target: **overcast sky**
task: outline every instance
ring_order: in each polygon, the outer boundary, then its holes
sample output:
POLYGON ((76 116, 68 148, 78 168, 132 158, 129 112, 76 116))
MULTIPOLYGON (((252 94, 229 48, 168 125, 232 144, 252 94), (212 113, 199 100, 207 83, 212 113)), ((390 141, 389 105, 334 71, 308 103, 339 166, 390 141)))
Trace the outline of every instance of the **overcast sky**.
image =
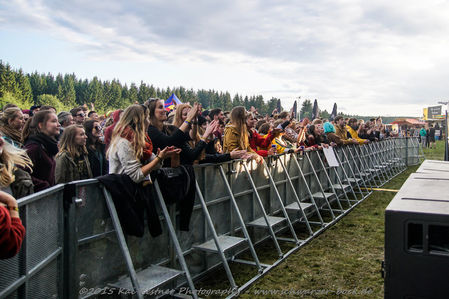
POLYGON ((330 111, 335 101, 341 112, 363 115, 402 115, 421 116, 423 107, 434 105, 440 100, 449 99, 449 11, 449 1, 362 1, 352 0, 330 1, 286 1, 282 0, 264 1, 147 1, 92 0, 68 1, 50 1, 0 0, 0 59, 27 72, 75 73, 81 79, 96 76, 103 80, 119 79, 123 84, 143 81, 162 88, 180 86, 197 89, 212 89, 247 95, 263 95, 265 100, 275 97, 281 98, 283 107, 290 108, 295 98, 318 100, 320 108, 330 111))

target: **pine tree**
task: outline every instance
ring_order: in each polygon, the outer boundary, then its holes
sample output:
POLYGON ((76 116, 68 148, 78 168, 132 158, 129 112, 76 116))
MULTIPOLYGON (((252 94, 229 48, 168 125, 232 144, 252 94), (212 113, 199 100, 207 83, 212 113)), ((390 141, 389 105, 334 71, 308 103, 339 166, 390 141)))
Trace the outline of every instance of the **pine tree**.
POLYGON ((302 104, 300 112, 300 118, 302 119, 308 117, 306 118, 311 118, 312 114, 312 112, 313 106, 312 108, 312 103, 310 100, 306 99, 302 104))
POLYGON ((76 94, 74 84, 74 75, 70 75, 66 74, 63 79, 62 84, 60 81, 62 77, 56 79, 59 83, 58 88, 58 97, 57 97, 61 102, 62 100, 63 105, 69 107, 75 107, 76 105, 76 94))
POLYGON ((108 107, 102 106, 103 104, 103 85, 101 81, 95 76, 89 83, 88 86, 88 90, 86 94, 86 104, 94 103, 97 110, 102 111, 108 110, 108 107), (98 100, 98 105, 97 103, 98 100))

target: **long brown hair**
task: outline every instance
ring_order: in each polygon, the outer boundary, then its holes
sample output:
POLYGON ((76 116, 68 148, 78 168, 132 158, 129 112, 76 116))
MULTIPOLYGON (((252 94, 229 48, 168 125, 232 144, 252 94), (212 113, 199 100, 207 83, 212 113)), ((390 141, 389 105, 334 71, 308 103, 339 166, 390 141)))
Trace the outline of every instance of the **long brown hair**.
POLYGON ((155 125, 156 120, 155 115, 155 110, 158 102, 162 100, 158 98, 149 98, 144 104, 148 109, 149 110, 149 114, 150 124, 155 125))
POLYGON ((75 143, 75 139, 77 134, 77 130, 80 129, 84 130, 83 126, 81 125, 72 125, 65 128, 59 142, 59 151, 57 155, 58 156, 62 155, 63 153, 67 153, 73 158, 78 157, 84 154, 87 154, 87 150, 85 145, 81 146, 80 146, 75 143))
POLYGON ((49 119, 51 114, 54 114, 54 112, 50 110, 45 110, 43 111, 39 111, 32 116, 25 124, 22 135, 22 143, 24 143, 28 137, 37 135, 37 134, 41 133, 39 128, 39 124, 45 124, 49 119))
POLYGON ((230 119, 231 125, 237 129, 240 134, 239 135, 239 143, 240 149, 246 150, 248 148, 249 144, 249 140, 247 127, 246 122, 246 111, 245 107, 242 106, 238 106, 233 108, 230 115, 230 119))
POLYGON ((136 159, 139 160, 142 158, 145 146, 146 130, 145 122, 148 118, 148 110, 144 105, 134 104, 125 109, 114 129, 112 134, 110 146, 109 145, 107 157, 111 150, 113 151, 118 139, 119 139, 126 128, 128 128, 132 130, 134 134, 133 141, 131 142, 134 150, 136 159))

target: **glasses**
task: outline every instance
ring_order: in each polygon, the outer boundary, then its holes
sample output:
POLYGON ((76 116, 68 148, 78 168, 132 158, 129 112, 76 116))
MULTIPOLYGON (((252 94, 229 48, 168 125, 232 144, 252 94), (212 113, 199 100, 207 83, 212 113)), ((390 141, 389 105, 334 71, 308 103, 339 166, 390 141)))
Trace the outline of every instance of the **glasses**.
POLYGON ((79 113, 81 114, 77 114, 76 116, 81 117, 85 117, 85 114, 83 113, 79 113))
POLYGON ((98 126, 93 127, 98 131, 101 131, 101 127, 97 125, 98 126))

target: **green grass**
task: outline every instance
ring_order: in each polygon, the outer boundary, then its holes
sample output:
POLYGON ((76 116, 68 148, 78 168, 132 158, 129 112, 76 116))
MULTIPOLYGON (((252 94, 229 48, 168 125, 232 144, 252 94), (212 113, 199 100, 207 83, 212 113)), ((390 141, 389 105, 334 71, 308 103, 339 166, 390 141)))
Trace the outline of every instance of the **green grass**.
MULTIPOLYGON (((383 280, 380 273, 381 263, 384 257, 384 210, 394 196, 394 192, 376 191, 349 214, 309 244, 291 256, 281 265, 251 287, 248 293, 241 296, 241 298, 253 298, 254 291, 275 289, 280 290, 313 290, 321 293, 314 295, 307 295, 306 298, 383 298, 383 280), (354 293, 342 295, 339 291, 354 292, 354 293)), ((417 170, 417 166, 409 168, 403 173, 387 184, 382 188, 391 189, 398 189, 409 175, 417 170)), ((257 298, 280 298, 285 296, 259 296, 257 298)))
POLYGON ((444 156, 445 146, 444 141, 440 140, 438 141, 436 141, 436 149, 424 148, 423 149, 424 154, 426 159, 433 160, 444 160, 444 156))
MULTIPOLYGON (((306 298, 383 298, 383 279, 380 272, 381 268, 381 262, 384 258, 384 213, 385 209, 396 193, 384 191, 376 191, 340 221, 295 253, 291 255, 275 269, 259 280, 240 296, 240 298, 289 298, 293 297, 306 298), (277 295, 271 294, 261 295, 260 290, 295 291, 296 295, 286 293, 277 295)), ((223 270, 217 272, 196 286, 206 289, 229 289, 229 284, 223 270)), ((231 264, 235 280, 240 285, 252 277, 255 273, 254 267, 231 264)), ((388 189, 399 189, 411 173, 415 172, 418 166, 412 166, 382 187, 388 189)), ((444 142, 438 141, 436 149, 424 149, 427 159, 443 160, 444 154, 444 142)), ((276 258, 270 253, 276 253, 268 241, 257 249, 260 258, 271 261, 276 258)), ((213 298, 218 296, 209 296, 213 298)))

